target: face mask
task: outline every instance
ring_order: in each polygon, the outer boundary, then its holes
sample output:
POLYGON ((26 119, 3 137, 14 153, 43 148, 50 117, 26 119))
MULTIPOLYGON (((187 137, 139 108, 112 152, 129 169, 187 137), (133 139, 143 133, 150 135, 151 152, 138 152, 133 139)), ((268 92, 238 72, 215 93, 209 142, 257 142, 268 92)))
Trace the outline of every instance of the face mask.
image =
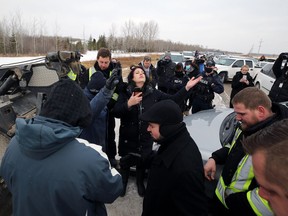
POLYGON ((186 70, 189 70, 191 67, 191 65, 186 65, 186 70))
POLYGON ((213 68, 209 68, 205 67, 205 72, 210 73, 212 72, 213 68))

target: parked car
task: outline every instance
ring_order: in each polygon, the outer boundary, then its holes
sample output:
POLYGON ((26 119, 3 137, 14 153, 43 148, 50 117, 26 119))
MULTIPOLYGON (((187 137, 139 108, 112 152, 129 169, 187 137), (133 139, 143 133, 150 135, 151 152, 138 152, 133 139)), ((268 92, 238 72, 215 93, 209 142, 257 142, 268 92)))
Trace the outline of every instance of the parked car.
POLYGON ((273 65, 273 63, 267 63, 260 71, 257 75, 255 81, 254 80, 254 85, 263 91, 268 95, 272 86, 275 81, 276 78, 272 69, 273 65))
MULTIPOLYGON (((170 52, 171 56, 171 60, 177 64, 177 63, 182 62, 184 66, 185 60, 183 53, 175 52, 170 52)), ((162 60, 164 57, 164 55, 161 55, 159 59, 160 60, 162 60)), ((156 66, 158 65, 157 63, 156 66)))
POLYGON ((230 81, 231 81, 236 73, 236 72, 240 71, 241 67, 244 65, 248 65, 249 67, 249 72, 253 79, 255 78, 258 73, 261 69, 261 67, 257 66, 254 61, 254 60, 249 58, 235 57, 227 57, 229 58, 225 58, 219 59, 216 63, 217 71, 221 78, 223 82, 230 81))
POLYGON ((194 58, 195 52, 191 51, 185 51, 181 52, 183 53, 185 60, 192 60, 193 62, 194 58))
MULTIPOLYGON (((196 143, 202 156, 203 164, 205 164, 213 152, 221 148, 224 144, 228 143, 232 140, 234 131, 237 123, 235 116, 234 110, 231 108, 218 108, 216 109, 212 109, 201 111, 189 116, 184 117, 184 121, 191 136, 196 143)), ((217 171, 215 177, 216 181, 209 182, 207 179, 205 183, 206 189, 206 193, 208 197, 212 198, 216 186, 222 170, 222 166, 217 166, 217 171)))

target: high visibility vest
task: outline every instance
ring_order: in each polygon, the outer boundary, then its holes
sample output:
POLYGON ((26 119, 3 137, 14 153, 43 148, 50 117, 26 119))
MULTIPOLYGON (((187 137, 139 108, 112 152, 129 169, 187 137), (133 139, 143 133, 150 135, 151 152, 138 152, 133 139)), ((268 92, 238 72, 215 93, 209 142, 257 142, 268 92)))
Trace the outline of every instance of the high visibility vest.
POLYGON ((77 73, 76 75, 71 69, 67 74, 67 75, 71 80, 75 81, 77 77, 77 73))
MULTIPOLYGON (((97 72, 94 66, 92 67, 90 67, 89 70, 89 82, 91 80, 91 76, 96 72, 97 72)), ((113 93, 112 98, 113 100, 117 101, 119 96, 119 94, 117 93, 113 93)), ((112 71, 110 71, 109 76, 110 77, 112 73, 112 71)))
MULTIPOLYGON (((249 203, 255 214, 259 216, 263 215, 267 216, 274 215, 268 203, 269 202, 258 195, 259 188, 256 188, 251 191, 248 191, 250 185, 255 176, 254 175, 252 163, 252 158, 250 155, 246 154, 242 159, 238 165, 238 167, 234 175, 230 184, 229 185, 225 185, 223 177, 221 175, 219 180, 215 191, 216 195, 223 205, 228 209, 228 208, 225 202, 225 198, 230 195, 234 193, 247 191, 247 199, 249 203)), ((232 143, 231 147, 228 154, 230 153, 242 131, 237 127, 232 143)))

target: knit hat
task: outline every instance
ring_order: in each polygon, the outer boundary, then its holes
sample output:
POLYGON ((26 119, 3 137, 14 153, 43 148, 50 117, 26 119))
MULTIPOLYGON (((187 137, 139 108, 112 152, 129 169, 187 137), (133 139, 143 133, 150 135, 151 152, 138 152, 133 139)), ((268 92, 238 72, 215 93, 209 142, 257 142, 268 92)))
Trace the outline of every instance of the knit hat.
POLYGON ((88 90, 93 94, 97 94, 101 89, 102 88, 104 87, 106 83, 106 79, 103 74, 102 72, 97 72, 93 73, 90 80, 87 85, 88 90))
POLYGON ((172 125, 177 124, 183 121, 183 115, 181 110, 178 104, 177 104, 173 101, 169 99, 167 100, 163 100, 155 104, 147 111, 140 115, 140 119, 147 122, 157 123, 161 125, 172 125))
POLYGON ((39 115, 42 116, 62 121, 67 123, 74 127, 78 126, 83 128, 89 126, 92 118, 92 113, 89 101, 84 94, 82 89, 73 81, 69 79, 62 79, 54 84, 49 94, 46 103, 45 101, 39 115))

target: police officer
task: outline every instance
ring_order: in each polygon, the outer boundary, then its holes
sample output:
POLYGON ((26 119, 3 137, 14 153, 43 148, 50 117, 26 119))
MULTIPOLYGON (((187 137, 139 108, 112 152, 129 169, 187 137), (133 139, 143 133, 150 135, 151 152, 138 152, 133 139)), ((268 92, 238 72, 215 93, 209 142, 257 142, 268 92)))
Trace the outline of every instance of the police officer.
POLYGON ((224 87, 217 72, 213 69, 215 69, 215 63, 211 61, 207 61, 206 65, 205 66, 205 70, 203 75, 203 79, 194 87, 192 94, 193 98, 192 105, 192 113, 194 113, 198 112, 202 110, 211 109, 213 108, 212 103, 213 98, 214 100, 214 92, 220 94, 224 91, 224 87))
POLYGON ((273 103, 274 102, 281 102, 288 101, 288 69, 287 64, 288 58, 288 54, 287 52, 285 53, 281 53, 274 63, 273 68, 272 68, 275 75, 276 79, 269 93, 269 96, 273 103), (281 66, 284 65, 283 67, 281 66))

